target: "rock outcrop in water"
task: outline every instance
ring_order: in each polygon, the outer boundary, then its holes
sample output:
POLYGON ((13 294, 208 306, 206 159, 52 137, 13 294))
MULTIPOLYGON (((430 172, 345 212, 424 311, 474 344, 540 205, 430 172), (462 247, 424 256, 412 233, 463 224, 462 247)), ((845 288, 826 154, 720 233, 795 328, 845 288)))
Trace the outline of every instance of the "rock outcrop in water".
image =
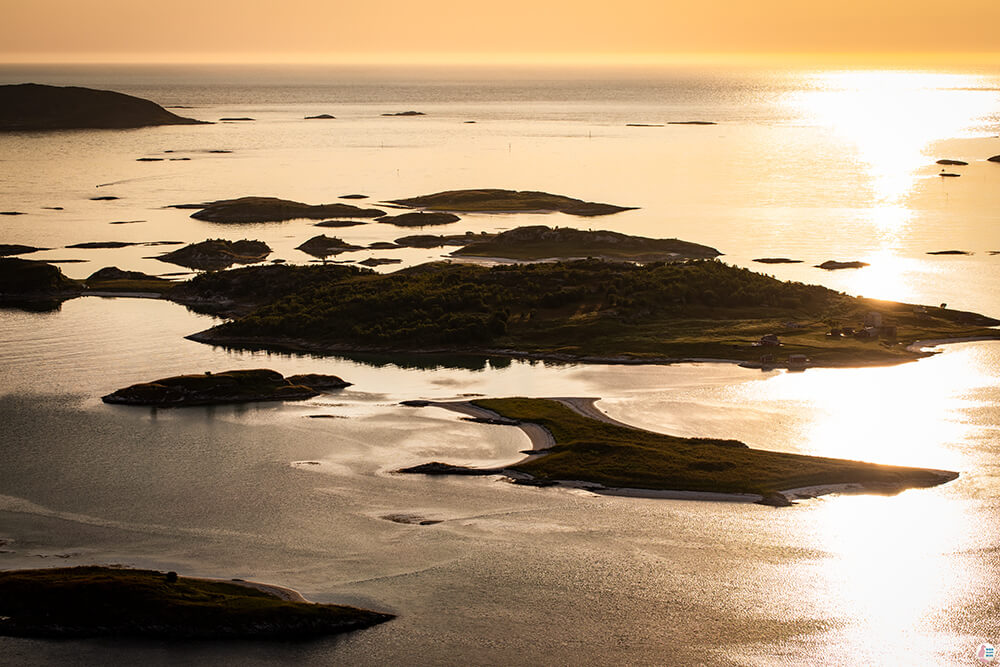
POLYGON ((171 208, 188 209, 201 209, 190 216, 195 219, 212 222, 229 223, 278 222, 296 219, 353 218, 375 218, 385 215, 385 211, 374 209, 365 209, 348 204, 340 203, 313 205, 271 197, 248 196, 234 199, 221 200, 199 204, 183 204, 170 206, 171 208))
POLYGON ((133 385, 116 391, 101 398, 105 403, 161 407, 175 407, 265 401, 303 400, 318 395, 321 388, 345 387, 349 385, 335 376, 309 375, 299 375, 286 378, 273 370, 256 369, 176 376, 133 385), (311 380, 315 386, 303 383, 311 380))
POLYGON ((325 235, 319 235, 311 238, 296 248, 315 257, 323 258, 345 252, 362 249, 362 247, 350 244, 337 237, 329 237, 325 235))
POLYGON ((7 256, 23 254, 27 254, 46 249, 37 247, 18 244, 0 244, 0 256, 7 256))
POLYGON ((565 196, 535 191, 519 191, 499 189, 473 189, 467 190, 446 191, 412 198, 393 200, 389 202, 407 207, 436 211, 505 213, 512 212, 560 212, 580 216, 601 216, 636 208, 584 201, 565 196))
POLYGON ((155 259, 191 268, 205 270, 215 270, 229 267, 234 264, 251 264, 263 261, 271 252, 270 247, 262 241, 245 239, 237 241, 232 241, 221 239, 210 239, 199 243, 191 244, 160 256, 155 259))
POLYGON ((413 212, 396 215, 388 215, 377 218, 376 222, 391 224, 397 226, 409 227, 416 226, 427 226, 451 224, 460 220, 459 216, 450 213, 442 212, 421 212, 413 212))
POLYGON ((60 87, 30 83, 0 86, 0 131, 29 131, 79 129, 120 129, 167 125, 184 125, 203 124, 203 121, 178 116, 151 101, 117 92, 77 87, 60 87))
POLYGON ((828 260, 815 267, 827 270, 857 269, 869 266, 868 263, 860 261, 847 261, 845 262, 832 260, 828 260))

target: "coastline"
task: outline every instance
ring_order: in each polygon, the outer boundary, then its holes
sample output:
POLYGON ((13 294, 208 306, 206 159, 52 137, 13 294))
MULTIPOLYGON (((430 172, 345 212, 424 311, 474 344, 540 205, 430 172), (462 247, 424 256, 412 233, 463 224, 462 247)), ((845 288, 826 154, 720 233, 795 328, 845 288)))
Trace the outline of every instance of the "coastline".
MULTIPOLYGON (((891 487, 881 484, 850 483, 817 485, 784 489, 767 494, 651 489, 624 487, 608 487, 598 483, 578 480, 558 480, 546 486, 590 492, 596 495, 649 499, 689 500, 759 504, 773 506, 790 506, 797 500, 806 500, 834 494, 851 494, 892 495, 913 487, 891 487)), ((548 448, 556 443, 551 433, 541 425, 523 421, 515 426, 528 436, 532 446, 531 453, 519 460, 496 468, 484 469, 483 473, 501 475, 515 481, 529 481, 536 479, 529 474, 509 468, 538 458, 546 453, 548 448)), ((609 424, 639 431, 643 430, 610 417, 595 406, 600 397, 555 397, 547 399, 562 404, 580 415, 609 424)), ((425 406, 442 408, 470 416, 485 418, 501 418, 499 413, 474 405, 469 401, 428 401, 425 406)), ((951 471, 928 469, 938 475, 941 484, 957 479, 959 474, 951 471)))
POLYGON ((261 591, 270 594, 284 601, 311 604, 316 604, 307 599, 296 590, 278 585, 240 579, 232 579, 201 577, 188 577, 195 580, 216 583, 226 583, 233 584, 261 591))

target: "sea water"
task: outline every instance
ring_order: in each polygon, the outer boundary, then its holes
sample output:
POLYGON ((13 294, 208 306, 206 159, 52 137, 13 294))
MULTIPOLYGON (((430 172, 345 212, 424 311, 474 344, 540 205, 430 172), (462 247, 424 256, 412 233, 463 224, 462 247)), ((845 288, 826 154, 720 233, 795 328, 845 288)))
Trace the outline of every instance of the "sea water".
MULTIPOLYGON (((347 358, 226 351, 183 339, 218 320, 160 301, 87 297, 47 313, 0 310, 0 418, 4 464, 0 472, 0 568, 119 563, 209 576, 253 578, 295 587, 315 601, 351 603, 397 613, 393 622, 333 640, 295 644, 0 640, 0 651, 13 664, 132 662, 421 664, 618 662, 645 664, 889 663, 948 664, 969 660, 980 642, 1000 639, 996 610, 1000 350, 996 343, 959 344, 930 359, 890 368, 761 373, 726 364, 624 367, 458 358, 347 358), (399 467, 432 460, 485 466, 515 460, 529 441, 515 429, 470 424, 441 409, 400 407, 409 398, 451 399, 479 395, 599 396, 598 408, 630 424, 679 435, 738 438, 755 447, 961 471, 957 482, 893 496, 829 496, 782 510, 742 504, 598 497, 584 492, 516 487, 491 479, 435 479, 395 475, 399 467), (354 386, 299 403, 160 410, 103 405, 98 397, 127 384, 178 373, 257 367, 340 374, 354 386), (442 521, 425 527, 385 519, 400 514, 442 521)), ((529 71, 381 71, 330 69, 5 68, 0 81, 88 85, 141 95, 203 121, 245 115, 255 121, 106 132, 80 131, 0 135, 0 209, 26 213, 0 219, 0 241, 52 248, 28 258, 85 260, 59 266, 76 279, 107 265, 158 274, 182 270, 153 258, 170 245, 84 251, 63 246, 84 241, 199 241, 209 238, 260 238, 290 263, 312 259, 294 247, 321 231, 359 245, 415 233, 379 223, 329 231, 305 221, 233 226, 200 222, 167 205, 258 194, 323 204, 351 192, 371 195, 362 205, 449 189, 486 186, 545 191, 640 208, 609 217, 580 219, 560 214, 472 215, 428 233, 493 231, 528 224, 573 226, 695 241, 719 248, 728 262, 861 295, 999 314, 997 205, 1000 166, 985 159, 1000 152, 1000 76, 997 72, 529 71), (868 269, 828 273, 812 266, 828 259, 867 261, 868 269), (940 178, 939 158, 966 159, 960 178, 940 178), (773 256, 801 259, 802 264, 761 266, 752 259, 773 256), (191 157, 185 161, 135 162, 139 157, 191 157), (973 255, 926 255, 949 248, 973 255), (425 116, 382 117, 411 109, 425 116), (718 125, 667 125, 706 119, 718 125), (323 112, 336 120, 303 120, 323 112)), ((349 252, 339 258, 398 257, 404 266, 442 258, 448 249, 349 252)))

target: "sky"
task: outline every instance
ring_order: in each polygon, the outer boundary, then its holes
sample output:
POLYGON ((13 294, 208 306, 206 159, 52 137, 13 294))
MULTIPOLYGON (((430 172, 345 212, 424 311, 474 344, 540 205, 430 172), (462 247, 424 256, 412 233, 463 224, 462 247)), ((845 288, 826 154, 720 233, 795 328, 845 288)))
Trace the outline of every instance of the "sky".
POLYGON ((658 0, 349 0, 173 0, 164 3, 139 0, 0 0, 0 62, 441 62, 644 62, 702 60, 804 59, 879 63, 896 62, 997 64, 1000 60, 1000 0, 658 0))

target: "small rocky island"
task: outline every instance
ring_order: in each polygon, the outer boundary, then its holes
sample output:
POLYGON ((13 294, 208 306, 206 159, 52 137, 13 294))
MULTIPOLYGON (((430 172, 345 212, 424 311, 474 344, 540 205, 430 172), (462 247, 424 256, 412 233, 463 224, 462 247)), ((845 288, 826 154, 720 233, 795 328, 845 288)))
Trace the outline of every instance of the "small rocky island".
POLYGON ((263 261, 271 252, 271 248, 262 241, 245 239, 237 241, 231 241, 223 239, 209 239, 202 242, 188 245, 157 257, 158 260, 200 270, 215 270, 229 267, 235 264, 251 264, 263 261))
POLYGON ((433 211, 458 212, 510 213, 517 212, 559 212, 579 216, 602 216, 636 208, 601 203, 589 202, 565 196, 535 191, 519 191, 499 189, 471 189, 465 190, 446 191, 427 195, 404 199, 390 200, 391 204, 433 211))
POLYGON ((176 407, 266 401, 302 400, 314 397, 324 389, 342 388, 351 385, 338 377, 314 374, 284 377, 275 371, 264 369, 255 369, 170 377, 129 386, 102 397, 104 403, 160 407, 176 407))
POLYGON ((205 122, 179 116, 148 100, 116 92, 78 87, 62 87, 29 83, 10 85, 0 85, 0 131, 31 131, 81 129, 121 129, 168 125, 185 125, 201 124, 205 122))
POLYGON ((459 467, 437 462, 404 469, 398 472, 419 474, 506 475, 516 483, 534 486, 569 485, 600 493, 671 492, 697 492, 715 494, 746 494, 745 500, 779 506, 788 505, 796 495, 810 496, 829 491, 844 491, 893 494, 908 488, 932 487, 958 478, 957 472, 894 466, 755 449, 735 440, 678 437, 638 429, 611 420, 594 408, 592 399, 559 399, 507 398, 503 399, 481 399, 456 404, 436 403, 440 407, 451 407, 463 413, 477 415, 469 421, 500 425, 531 426, 541 430, 529 431, 535 447, 524 460, 502 468, 480 469, 459 467))
POLYGON ((0 635, 23 637, 62 638, 99 637, 136 637, 166 639, 220 639, 289 640, 314 638, 358 630, 392 620, 392 615, 348 606, 310 603, 290 589, 236 580, 226 581, 180 577, 176 573, 100 566, 0 571, 0 635))
POLYGON ((846 261, 828 260, 815 267, 830 271, 848 269, 857 269, 869 266, 871 264, 861 261, 846 261))
POLYGON ((377 218, 376 222, 386 223, 401 227, 424 226, 443 225, 452 223, 460 220, 459 216, 450 213, 442 212, 429 212, 420 211, 416 212, 411 212, 398 215, 388 215, 377 218))
POLYGON ((325 258, 329 256, 351 251, 363 249, 362 247, 348 243, 337 237, 329 237, 325 235, 319 235, 311 238, 299 245, 296 249, 318 258, 325 258))
POLYGON ((570 228, 552 228, 545 226, 528 226, 515 229, 484 238, 474 236, 465 237, 469 242, 461 248, 453 252, 454 256, 494 257, 523 260, 558 259, 591 257, 642 262, 673 261, 688 259, 709 259, 717 257, 721 254, 717 249, 695 243, 674 239, 655 239, 607 231, 587 231, 570 228))
POLYGON ((12 257, 0 257, 0 301, 5 298, 39 296, 64 296, 68 298, 79 293, 80 289, 79 283, 66 277, 59 268, 48 263, 12 257))
POLYGON ((366 209, 343 203, 337 203, 314 205, 271 197, 248 196, 239 198, 222 200, 197 204, 180 204, 169 207, 180 209, 199 209, 190 216, 199 220, 222 223, 238 223, 279 222, 296 219, 355 218, 375 218, 385 215, 385 211, 374 209, 366 209))

